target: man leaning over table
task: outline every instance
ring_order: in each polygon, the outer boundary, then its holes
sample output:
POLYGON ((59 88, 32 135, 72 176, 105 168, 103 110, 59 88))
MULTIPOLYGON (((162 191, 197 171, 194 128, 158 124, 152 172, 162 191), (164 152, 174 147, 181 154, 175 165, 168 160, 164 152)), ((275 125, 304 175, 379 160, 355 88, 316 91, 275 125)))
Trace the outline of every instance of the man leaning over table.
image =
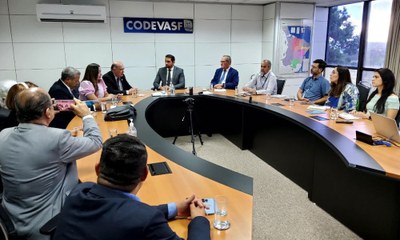
POLYGON ((231 67, 231 57, 228 55, 224 55, 221 59, 220 63, 222 68, 218 68, 215 72, 213 79, 212 78, 211 83, 215 89, 234 89, 238 86, 239 80, 239 74, 237 70, 231 67))
POLYGON ((71 105, 72 111, 79 117, 83 119, 83 137, 72 137, 68 130, 48 127, 49 123, 53 120, 55 112, 49 94, 38 88, 31 88, 22 91, 16 97, 16 115, 20 123, 17 127, 7 128, 0 132, 0 172, 4 186, 2 205, 14 224, 19 237, 32 240, 49 239, 49 236, 45 236, 39 233, 39 228, 50 219, 60 212, 66 198, 74 186, 78 184, 78 177, 76 161, 99 150, 102 145, 102 137, 97 125, 85 103, 75 99, 76 104, 71 105))
POLYGON ((325 103, 328 97, 328 93, 330 89, 330 85, 329 81, 322 76, 323 71, 325 70, 326 64, 325 60, 320 59, 316 59, 313 63, 310 71, 312 76, 306 78, 303 82, 298 90, 297 94, 297 98, 299 101, 310 102, 321 105, 325 103))
POLYGON ((188 240, 210 240, 210 227, 209 222, 205 216, 205 207, 200 199, 196 198, 194 195, 181 202, 152 206, 142 202, 137 195, 143 184, 148 174, 147 163, 147 154, 146 147, 138 138, 126 134, 122 134, 108 140, 104 143, 100 161, 95 167, 98 178, 96 183, 87 182, 78 185, 70 194, 61 213, 54 238, 55 240, 70 239, 80 240, 139 239, 163 239, 176 240, 180 239, 168 224, 168 219, 172 219, 178 216, 191 218, 188 228, 188 240))
POLYGON ((243 88, 243 90, 252 94, 268 94, 272 95, 277 94, 277 80, 275 75, 271 70, 271 61, 266 59, 261 62, 261 68, 259 73, 255 74, 252 78, 243 88))

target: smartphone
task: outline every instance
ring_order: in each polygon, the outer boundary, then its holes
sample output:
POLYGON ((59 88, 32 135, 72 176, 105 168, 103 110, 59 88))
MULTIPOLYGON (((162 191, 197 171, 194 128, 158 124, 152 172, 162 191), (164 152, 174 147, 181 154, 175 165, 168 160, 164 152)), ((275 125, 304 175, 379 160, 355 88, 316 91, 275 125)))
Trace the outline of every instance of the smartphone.
POLYGON ((215 213, 215 200, 212 198, 206 198, 202 199, 202 201, 206 206, 207 204, 208 209, 206 208, 205 207, 205 211, 207 215, 211 215, 215 213))
POLYGON ((75 103, 74 100, 70 99, 72 100, 54 100, 54 109, 58 111, 71 111, 71 105, 73 105, 75 103))

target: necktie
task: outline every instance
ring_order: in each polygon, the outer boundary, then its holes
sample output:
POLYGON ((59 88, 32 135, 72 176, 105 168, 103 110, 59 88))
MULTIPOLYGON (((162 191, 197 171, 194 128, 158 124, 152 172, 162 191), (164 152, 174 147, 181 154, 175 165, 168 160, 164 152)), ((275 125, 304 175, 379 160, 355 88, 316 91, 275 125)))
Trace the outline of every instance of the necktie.
POLYGON ((168 87, 170 85, 171 77, 171 69, 168 69, 167 83, 168 87))
POLYGON ((121 92, 123 90, 121 80, 120 78, 117 78, 117 82, 118 88, 121 92))
POLYGON ((219 85, 220 84, 224 81, 226 72, 226 70, 223 70, 223 72, 219 81, 219 85))

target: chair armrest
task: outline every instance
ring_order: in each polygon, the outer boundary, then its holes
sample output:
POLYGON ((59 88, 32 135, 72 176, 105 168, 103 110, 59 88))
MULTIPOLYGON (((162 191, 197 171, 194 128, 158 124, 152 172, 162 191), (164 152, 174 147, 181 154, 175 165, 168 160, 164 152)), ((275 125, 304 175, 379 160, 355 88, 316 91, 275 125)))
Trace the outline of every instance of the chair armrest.
POLYGON ((59 215, 61 214, 57 214, 43 225, 39 230, 41 234, 45 235, 49 235, 53 234, 56 228, 58 221, 59 215))

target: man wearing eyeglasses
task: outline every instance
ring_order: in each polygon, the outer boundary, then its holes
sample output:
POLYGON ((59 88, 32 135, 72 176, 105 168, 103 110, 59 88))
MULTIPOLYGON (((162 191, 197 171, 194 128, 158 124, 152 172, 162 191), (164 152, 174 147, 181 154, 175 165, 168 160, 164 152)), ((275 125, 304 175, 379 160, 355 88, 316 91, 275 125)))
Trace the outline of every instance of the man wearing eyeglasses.
POLYGON ((326 65, 325 61, 321 59, 316 59, 313 63, 311 68, 311 72, 312 76, 308 77, 304 80, 297 93, 297 97, 299 101, 311 102, 317 104, 321 105, 325 103, 327 99, 328 93, 330 89, 330 85, 328 80, 323 77, 322 74, 325 69, 326 65))
POLYGON ((272 95, 277 94, 277 82, 275 74, 271 71, 271 61, 269 60, 263 60, 261 63, 261 68, 259 73, 255 74, 249 82, 244 86, 243 90, 249 93, 254 94, 268 94, 272 95))
POLYGON ((221 62, 221 68, 218 68, 215 72, 213 79, 211 80, 211 84, 212 84, 214 88, 219 89, 234 89, 238 86, 239 80, 239 74, 237 70, 231 67, 231 57, 228 55, 224 55, 221 59, 220 64, 221 62))
POLYGON ((105 83, 107 86, 107 92, 111 94, 117 94, 130 95, 133 93, 137 92, 137 88, 134 88, 130 85, 125 76, 124 71, 125 68, 123 63, 119 61, 114 61, 111 66, 111 71, 103 75, 103 79, 105 83))

